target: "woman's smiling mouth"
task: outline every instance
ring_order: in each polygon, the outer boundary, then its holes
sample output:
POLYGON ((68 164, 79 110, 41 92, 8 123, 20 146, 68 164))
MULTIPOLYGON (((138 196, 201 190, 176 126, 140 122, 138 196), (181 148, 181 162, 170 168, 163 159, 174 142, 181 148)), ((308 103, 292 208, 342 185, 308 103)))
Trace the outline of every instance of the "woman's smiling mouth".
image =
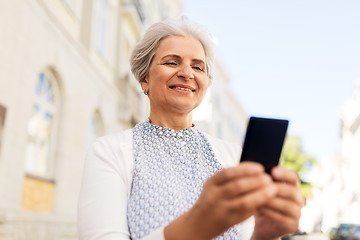
POLYGON ((192 92, 195 92, 195 89, 192 88, 187 86, 182 86, 177 85, 173 86, 170 86, 171 89, 180 90, 192 92))

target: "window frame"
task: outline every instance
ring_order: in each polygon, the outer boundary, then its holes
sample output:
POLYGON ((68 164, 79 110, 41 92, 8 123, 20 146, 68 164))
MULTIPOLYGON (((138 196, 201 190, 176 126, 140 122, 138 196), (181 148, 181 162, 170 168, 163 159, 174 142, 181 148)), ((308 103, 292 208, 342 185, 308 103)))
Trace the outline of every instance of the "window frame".
MULTIPOLYGON (((30 117, 28 123, 28 129, 27 136, 26 149, 24 158, 25 172, 26 176, 31 176, 31 177, 51 182, 55 182, 55 173, 56 151, 58 133, 60 110, 61 98, 61 94, 59 80, 58 76, 54 70, 50 68, 46 68, 45 70, 39 73, 37 79, 34 90, 34 97, 32 105, 33 109, 30 117), (52 97, 52 104, 50 112, 52 116, 51 117, 51 122, 49 125, 50 129, 49 130, 48 147, 47 145, 48 151, 44 168, 45 168, 44 172, 36 171, 37 166, 32 169, 28 167, 28 161, 32 161, 29 156, 29 152, 30 144, 34 144, 31 141, 31 136, 29 130, 30 125, 32 120, 36 114, 34 109, 36 104, 40 103, 40 105, 47 105, 42 103, 44 96, 38 96, 36 92, 39 83, 43 77, 44 81, 48 81, 52 97)), ((38 162, 40 161, 35 161, 35 165, 42 164, 38 162)))

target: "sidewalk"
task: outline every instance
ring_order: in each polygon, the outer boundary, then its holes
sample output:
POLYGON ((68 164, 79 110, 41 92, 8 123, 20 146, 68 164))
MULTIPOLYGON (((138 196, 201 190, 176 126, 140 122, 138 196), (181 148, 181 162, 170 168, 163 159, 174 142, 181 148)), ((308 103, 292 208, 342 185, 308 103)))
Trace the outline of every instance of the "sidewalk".
POLYGON ((330 239, 328 235, 321 233, 310 233, 308 234, 299 236, 295 236, 290 239, 294 240, 328 240, 330 239))

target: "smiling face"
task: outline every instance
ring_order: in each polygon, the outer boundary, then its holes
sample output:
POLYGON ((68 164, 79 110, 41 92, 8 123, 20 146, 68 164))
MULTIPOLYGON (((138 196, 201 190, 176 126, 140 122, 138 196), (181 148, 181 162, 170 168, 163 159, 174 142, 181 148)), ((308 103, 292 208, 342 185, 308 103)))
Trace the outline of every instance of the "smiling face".
POLYGON ((208 78, 206 73, 205 54, 202 44, 196 39, 190 36, 179 36, 175 35, 167 37, 161 41, 155 55, 150 67, 148 76, 141 82, 142 90, 149 90, 149 96, 151 112, 150 115, 163 115, 175 113, 178 114, 188 114, 201 103, 206 93, 208 85, 208 78))

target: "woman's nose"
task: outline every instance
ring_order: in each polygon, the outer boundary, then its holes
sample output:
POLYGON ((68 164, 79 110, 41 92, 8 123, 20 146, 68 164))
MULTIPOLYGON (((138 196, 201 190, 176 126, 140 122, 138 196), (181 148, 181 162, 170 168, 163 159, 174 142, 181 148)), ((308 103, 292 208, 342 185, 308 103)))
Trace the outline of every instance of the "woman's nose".
POLYGON ((177 74, 178 76, 178 77, 182 78, 186 80, 192 79, 194 78, 193 71, 192 67, 188 65, 182 65, 179 70, 177 74))

